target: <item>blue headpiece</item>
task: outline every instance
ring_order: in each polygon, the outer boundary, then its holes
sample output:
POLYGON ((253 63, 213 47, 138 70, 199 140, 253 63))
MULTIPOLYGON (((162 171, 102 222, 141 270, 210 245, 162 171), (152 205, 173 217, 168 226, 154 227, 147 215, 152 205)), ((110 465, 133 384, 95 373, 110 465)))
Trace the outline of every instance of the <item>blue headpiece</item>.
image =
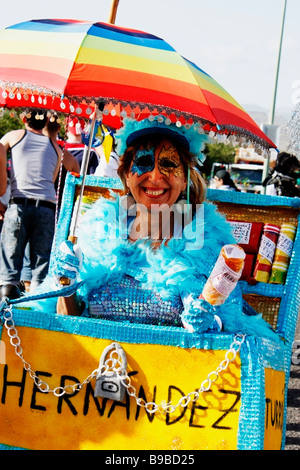
POLYGON ((117 150, 120 156, 124 153, 127 147, 133 143, 139 137, 151 134, 160 134, 172 138, 179 143, 197 157, 197 159, 201 162, 205 161, 205 156, 202 154, 205 144, 209 142, 209 138, 204 132, 201 126, 196 124, 189 125, 189 124, 179 126, 176 124, 172 123, 170 119, 161 115, 156 116, 151 116, 148 118, 141 121, 132 120, 128 118, 123 121, 123 126, 116 132, 115 136, 118 147, 117 150))

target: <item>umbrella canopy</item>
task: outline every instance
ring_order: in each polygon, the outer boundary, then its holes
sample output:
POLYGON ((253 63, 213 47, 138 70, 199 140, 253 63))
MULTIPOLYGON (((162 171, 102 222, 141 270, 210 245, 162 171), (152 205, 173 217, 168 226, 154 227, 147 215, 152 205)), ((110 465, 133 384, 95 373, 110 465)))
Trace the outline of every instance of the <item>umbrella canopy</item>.
POLYGON ((276 147, 239 104, 210 76, 194 64, 184 58, 162 39, 147 33, 104 23, 93 23, 86 21, 54 19, 41 19, 17 24, 0 31, 0 83, 2 90, 0 104, 10 106, 39 106, 87 116, 94 110, 95 101, 102 100, 106 103, 103 114, 134 115, 138 119, 149 114, 162 113, 181 124, 200 122, 204 129, 226 134, 231 133, 241 135, 265 148, 276 147))

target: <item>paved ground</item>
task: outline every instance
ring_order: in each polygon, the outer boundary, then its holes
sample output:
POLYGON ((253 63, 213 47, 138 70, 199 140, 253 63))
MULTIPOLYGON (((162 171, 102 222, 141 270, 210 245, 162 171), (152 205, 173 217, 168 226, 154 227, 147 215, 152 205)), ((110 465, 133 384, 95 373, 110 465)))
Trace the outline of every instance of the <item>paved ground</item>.
POLYGON ((286 440, 285 450, 300 450, 300 365, 296 366, 292 366, 289 384, 288 395, 287 421, 286 440))
POLYGON ((300 450, 300 349, 297 348, 297 342, 298 344, 298 348, 300 347, 300 322, 299 320, 296 332, 294 346, 294 361, 293 359, 294 364, 291 365, 291 369, 289 385, 288 390, 287 427, 286 434, 286 441, 285 450, 300 450), (294 363, 299 360, 299 365, 294 363))

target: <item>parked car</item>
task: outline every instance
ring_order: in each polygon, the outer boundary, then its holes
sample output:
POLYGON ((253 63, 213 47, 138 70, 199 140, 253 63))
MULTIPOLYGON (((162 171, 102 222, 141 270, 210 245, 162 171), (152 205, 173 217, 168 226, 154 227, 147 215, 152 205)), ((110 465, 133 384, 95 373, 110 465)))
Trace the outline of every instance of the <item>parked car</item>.
POLYGON ((263 165, 257 164, 238 164, 234 163, 230 164, 218 163, 214 163, 211 171, 210 180, 212 181, 217 171, 221 169, 225 169, 229 172, 231 177, 237 186, 242 192, 261 193, 262 189, 263 165))

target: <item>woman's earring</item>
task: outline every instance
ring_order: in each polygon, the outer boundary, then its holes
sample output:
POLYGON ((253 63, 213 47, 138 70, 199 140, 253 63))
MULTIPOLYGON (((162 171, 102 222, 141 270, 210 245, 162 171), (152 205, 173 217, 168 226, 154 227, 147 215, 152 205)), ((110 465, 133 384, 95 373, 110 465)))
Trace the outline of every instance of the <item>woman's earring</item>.
POLYGON ((177 210, 182 214, 188 214, 190 210, 190 205, 187 200, 187 197, 186 190, 181 193, 181 198, 176 202, 177 210))

